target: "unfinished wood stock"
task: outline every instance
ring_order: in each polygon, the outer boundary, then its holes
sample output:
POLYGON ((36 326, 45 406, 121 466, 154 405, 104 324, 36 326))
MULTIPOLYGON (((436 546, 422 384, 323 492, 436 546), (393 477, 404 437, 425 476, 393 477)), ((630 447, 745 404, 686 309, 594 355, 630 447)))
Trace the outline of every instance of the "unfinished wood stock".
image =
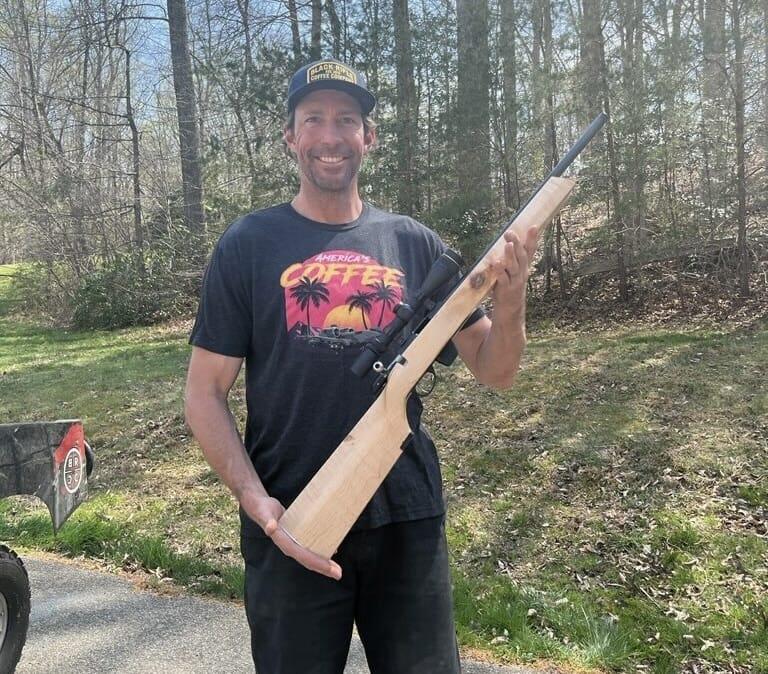
MULTIPOLYGON (((411 432, 406 417, 406 398, 446 344, 490 290, 496 279, 491 267, 492 262, 502 256, 505 243, 502 235, 449 297, 403 353, 404 361, 393 369, 382 393, 282 516, 278 524, 299 544, 326 558, 330 558, 401 454, 401 448, 411 432)), ((568 198, 575 184, 573 180, 554 177, 549 180, 507 229, 523 233, 531 227, 544 228, 554 217, 568 198)))
POLYGON ((328 459, 280 519, 279 524, 295 541, 324 557, 330 558, 401 454, 401 447, 410 433, 405 410, 406 396, 392 393, 386 386, 381 394, 339 446, 328 459))

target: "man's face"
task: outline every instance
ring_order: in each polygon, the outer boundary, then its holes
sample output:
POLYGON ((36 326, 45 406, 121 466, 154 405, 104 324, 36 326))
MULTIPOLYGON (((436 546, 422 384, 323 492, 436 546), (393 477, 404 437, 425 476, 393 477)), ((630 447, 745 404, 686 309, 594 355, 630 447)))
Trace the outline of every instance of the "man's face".
POLYGON ((286 129, 284 134, 287 145, 297 160, 303 183, 307 182, 321 191, 342 192, 352 187, 356 190, 356 179, 363 157, 373 145, 376 133, 372 130, 365 132, 359 103, 348 94, 330 89, 320 89, 304 97, 296 107, 294 127, 286 129))

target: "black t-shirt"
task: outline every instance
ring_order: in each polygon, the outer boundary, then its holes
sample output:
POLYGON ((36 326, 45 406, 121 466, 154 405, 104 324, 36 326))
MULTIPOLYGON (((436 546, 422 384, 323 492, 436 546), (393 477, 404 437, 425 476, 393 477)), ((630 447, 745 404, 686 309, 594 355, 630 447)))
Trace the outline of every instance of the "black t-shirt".
MULTIPOLYGON (((394 305, 415 293, 445 246, 435 233, 408 217, 386 213, 365 203, 360 218, 346 225, 325 225, 300 216, 288 203, 245 216, 231 225, 220 238, 206 271, 197 317, 189 343, 226 356, 245 357, 247 416, 244 444, 268 493, 288 507, 376 398, 370 377, 360 379, 349 370, 371 330, 384 329, 394 317, 394 305)), ((419 423, 422 402, 413 394, 407 407, 414 437, 353 528, 374 528, 388 523, 441 515, 444 511, 439 465, 433 443, 419 423)), ((264 536, 261 528, 240 511, 244 537, 264 536)), ((467 325, 483 314, 475 312, 467 325)))

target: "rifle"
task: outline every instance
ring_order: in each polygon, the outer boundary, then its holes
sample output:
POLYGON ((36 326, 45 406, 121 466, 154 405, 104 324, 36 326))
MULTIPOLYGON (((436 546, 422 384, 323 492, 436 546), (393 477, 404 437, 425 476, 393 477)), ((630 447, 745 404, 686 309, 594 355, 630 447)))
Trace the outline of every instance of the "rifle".
POLYGON ((601 112, 514 217, 504 225, 501 232, 464 277, 440 303, 431 302, 430 297, 460 270, 460 257, 448 250, 436 262, 410 304, 400 303, 395 310, 395 318, 385 332, 368 343, 352 367, 354 374, 365 376, 371 369, 378 374, 374 385, 380 390, 375 401, 281 517, 278 524, 295 542, 326 558, 330 558, 403 451, 412 434, 406 415, 406 403, 410 394, 435 361, 449 363, 455 355, 449 341, 492 288, 496 278, 490 267, 490 262, 502 256, 505 244, 504 234, 511 230, 523 236, 531 226, 542 230, 557 214, 575 186, 575 180, 560 177, 605 123, 608 117, 601 112), (388 365, 383 364, 385 352, 415 318, 419 324, 403 342, 388 365), (427 306, 423 316, 418 312, 427 306))

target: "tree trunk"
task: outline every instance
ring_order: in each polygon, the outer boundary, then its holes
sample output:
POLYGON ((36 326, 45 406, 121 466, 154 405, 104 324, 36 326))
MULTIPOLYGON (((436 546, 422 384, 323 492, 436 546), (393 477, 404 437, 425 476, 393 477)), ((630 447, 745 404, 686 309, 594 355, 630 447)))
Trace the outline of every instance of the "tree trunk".
POLYGON ((411 36, 408 5, 408 0, 393 0, 393 18, 395 38, 395 52, 397 83, 397 96, 396 101, 398 146, 397 159, 399 179, 398 192, 398 211, 412 216, 418 207, 418 189, 416 172, 414 167, 416 147, 415 142, 417 135, 417 113, 411 49, 411 36))
MULTIPOLYGON (((662 24, 664 36, 662 68, 666 76, 657 85, 657 115, 658 135, 661 142, 662 172, 660 191, 660 214, 666 216, 669 226, 669 233, 676 241, 680 236, 681 231, 678 213, 682 208, 678 198, 677 181, 678 168, 685 164, 676 147, 681 143, 679 129, 682 124, 678 112, 681 93, 680 86, 683 52, 680 39, 683 0, 671 0, 671 20, 668 2, 664 0, 659 7, 657 20, 662 24)), ((684 300, 682 293, 682 279, 679 275, 676 279, 680 301, 684 300)), ((640 251, 641 255, 646 251, 640 251)))
POLYGON ((334 0, 325 0, 325 5, 328 16, 331 29, 331 33, 333 38, 333 57, 340 60, 342 56, 342 45, 341 24, 334 4, 334 0))
POLYGON ((734 44, 734 60, 733 64, 736 150, 737 154, 737 221, 738 231, 737 238, 738 258, 738 284, 740 297, 748 297, 750 293, 749 280, 750 266, 749 253, 747 245, 746 219, 746 182, 745 149, 745 102, 744 75, 744 43, 741 30, 741 0, 731 0, 732 35, 734 44))
POLYGON ((477 212, 482 212, 490 206, 490 158, 488 134, 490 117, 489 88, 488 6, 486 0, 458 0, 456 9, 458 29, 457 156, 458 189, 465 207, 477 212))
POLYGON ((764 91, 763 98, 763 133, 764 175, 763 204, 768 204, 768 29, 765 28, 768 26, 768 0, 763 0, 763 34, 764 48, 763 87, 764 91))
POLYGON ((202 169, 200 155, 195 95, 190 54, 187 42, 187 18, 184 0, 167 0, 173 77, 178 119, 184 205, 184 218, 186 227, 194 239, 193 254, 198 256, 198 263, 205 259, 205 220, 202 202, 202 169))
POLYGON ((719 207, 726 207, 726 166, 722 140, 726 137, 726 130, 724 126, 724 97, 726 88, 725 68, 726 64, 725 13, 725 0, 703 0, 702 32, 703 63, 701 132, 705 173, 704 194, 710 228, 714 228, 717 224, 715 214, 719 207))
POLYGON ((625 245, 625 241, 618 173, 618 163, 611 117, 610 94, 607 63, 605 58, 601 16, 599 0, 583 0, 582 55, 584 60, 582 73, 584 77, 583 89, 585 93, 584 104, 590 119, 599 113, 601 107, 609 117, 609 121, 605 128, 609 174, 609 206, 615 245, 614 253, 616 257, 620 300, 625 301, 629 299, 625 245))
POLYGON ((125 114, 131 134, 133 202, 134 226, 133 248, 139 262, 139 271, 144 272, 143 254, 144 244, 144 234, 142 220, 140 173, 140 150, 138 129, 133 112, 131 70, 131 51, 123 47, 125 55, 125 102, 126 110, 125 114))
POLYGON ((630 117, 632 146, 632 202, 627 210, 632 213, 632 255, 644 248, 647 242, 645 218, 646 206, 645 193, 645 148, 642 135, 647 122, 646 117, 647 106, 645 85, 643 41, 643 0, 627 0, 627 61, 625 65, 629 70, 626 80, 628 97, 632 97, 634 103, 631 107, 630 117))
MULTIPOLYGON (((426 159, 426 212, 432 214, 432 194, 433 186, 432 181, 433 159, 433 153, 432 148, 434 124, 433 123, 433 92, 434 80, 432 74, 431 64, 425 65, 425 74, 424 79, 426 83, 427 109, 426 159)), ((422 9, 424 6, 424 0, 422 0, 422 9)))
POLYGON ((80 109, 76 112, 77 122, 76 149, 76 165, 77 169, 76 186, 71 191, 71 208, 73 216, 74 234, 74 248, 76 252, 74 268, 77 276, 81 278, 83 267, 88 268, 88 242, 86 234, 85 212, 87 199, 86 194, 86 135, 88 123, 86 112, 90 57, 90 36, 87 36, 83 60, 81 83, 79 94, 80 109))
POLYGON ((603 94, 601 82, 602 64, 602 36, 600 4, 599 0, 583 0, 582 20, 580 33, 581 79, 581 85, 580 89, 582 93, 581 107, 583 111, 582 126, 590 122, 601 111, 603 94))
POLYGON ((558 215, 555 222, 555 254, 556 256, 558 277, 560 285, 560 291, 563 296, 567 296, 569 292, 568 278, 565 273, 562 246, 562 240, 564 236, 564 231, 562 225, 562 218, 558 215))
POLYGON ((312 13, 310 57, 313 61, 321 59, 322 10, 322 0, 311 0, 312 13))
MULTIPOLYGON (((552 67, 553 63, 553 52, 552 9, 550 0, 536 0, 533 15, 533 31, 534 95, 535 105, 533 113, 538 122, 538 129, 543 135, 543 151, 542 174, 546 175, 554 166, 557 160, 557 153, 554 111, 554 88, 552 67)), ((563 266, 555 262, 555 230, 559 231, 561 226, 558 217, 554 227, 546 228, 543 250, 543 260, 545 279, 545 293, 551 292, 552 270, 563 266)))
POLYGON ((370 42, 368 79, 369 85, 372 91, 379 91, 379 58, 381 55, 380 33, 381 25, 379 18, 379 4, 380 0, 367 0, 365 5, 370 24, 370 42))
POLYGON ((534 140, 531 153, 531 164, 538 170, 546 167, 546 163, 544 147, 544 130, 546 119, 544 108, 545 92, 545 79, 542 69, 543 39, 543 4, 549 0, 533 0, 531 7, 531 26, 532 30, 531 51, 531 124, 534 140))
MULTIPOLYGON (((558 153, 555 112, 555 76, 553 70, 554 51, 553 36, 552 6, 550 0, 544 0, 542 5, 543 13, 543 50, 544 72, 546 85, 545 98, 546 119, 545 148, 545 174, 549 172, 556 164, 558 160, 558 153)), ((559 214, 555 219, 554 228, 547 228, 547 245, 545 249, 548 258, 547 265, 547 275, 550 276, 552 267, 557 271, 560 289, 560 293, 564 296, 568 294, 567 280, 565 276, 562 255, 562 242, 563 232, 562 219, 559 214)))
POLYGON ((298 14, 296 0, 287 0, 287 4, 291 29, 292 43, 292 51, 294 63, 294 68, 297 69, 300 67, 302 60, 302 54, 301 41, 299 27, 298 14))
MULTIPOLYGON (((618 175, 617 162, 612 122, 608 121, 606 131, 610 179, 610 192, 613 205, 613 211, 612 215, 613 221, 614 239, 616 247, 617 271, 619 283, 619 298, 625 302, 629 299, 624 230, 618 175)), ((607 82, 606 85, 606 96, 604 104, 604 108, 607 115, 611 117, 610 100, 607 93, 607 82)))
POLYGON ((501 0, 501 8, 500 52, 503 64, 503 95, 505 115, 504 158, 505 163, 504 167, 505 177, 504 191, 505 205, 517 212, 520 205, 520 193, 517 156, 518 114, 517 91, 516 34, 516 15, 515 0, 501 0))
POLYGON ((256 114, 256 106, 250 103, 257 86, 256 77, 256 68, 254 62, 251 29, 250 6, 250 0, 237 0, 244 36, 244 63, 243 76, 238 91, 234 92, 234 111, 243 135, 244 148, 248 162, 250 185, 249 195, 251 209, 256 207, 258 196, 257 169, 255 163, 252 136, 258 125, 256 114), (246 102, 244 107, 247 114, 248 125, 244 117, 242 101, 246 102))

